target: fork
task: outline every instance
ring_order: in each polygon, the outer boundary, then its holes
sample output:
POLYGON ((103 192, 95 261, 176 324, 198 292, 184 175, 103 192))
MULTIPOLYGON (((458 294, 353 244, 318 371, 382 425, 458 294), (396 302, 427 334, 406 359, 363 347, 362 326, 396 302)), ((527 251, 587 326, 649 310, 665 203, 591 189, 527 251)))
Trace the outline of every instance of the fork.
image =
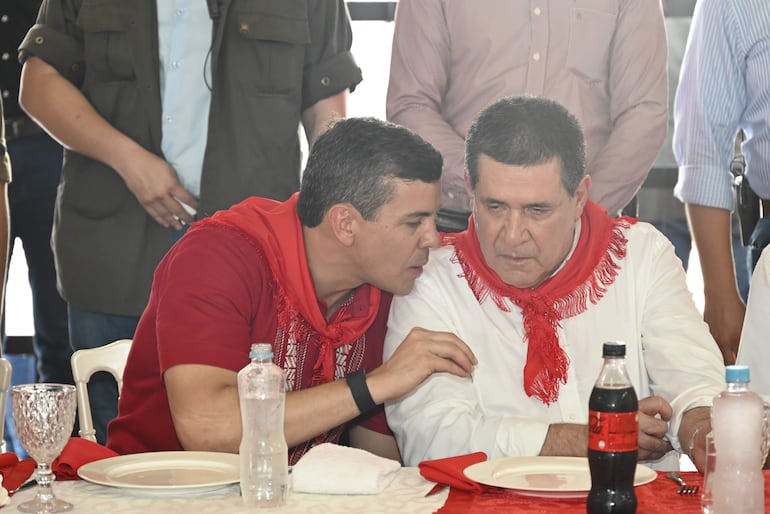
POLYGON ((688 495, 695 494, 699 491, 699 486, 695 485, 690 485, 685 482, 677 472, 668 472, 665 476, 670 479, 676 482, 680 485, 679 489, 677 490, 677 494, 684 495, 688 495))

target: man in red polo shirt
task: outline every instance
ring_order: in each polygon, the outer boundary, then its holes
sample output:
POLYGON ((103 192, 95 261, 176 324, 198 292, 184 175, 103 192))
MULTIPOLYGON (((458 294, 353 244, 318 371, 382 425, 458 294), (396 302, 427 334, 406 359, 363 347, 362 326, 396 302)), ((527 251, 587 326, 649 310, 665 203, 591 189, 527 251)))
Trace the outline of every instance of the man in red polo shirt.
POLYGON ((109 425, 108 446, 121 453, 183 449, 237 452, 241 434, 236 374, 247 362, 251 343, 272 342, 275 362, 286 371, 289 388, 286 407, 285 430, 292 464, 314 444, 336 440, 349 427, 351 444, 396 458, 397 450, 378 405, 403 396, 436 371, 469 377, 476 359, 468 347, 453 335, 415 328, 388 362, 382 364, 382 348, 390 294, 408 294, 428 260, 429 250, 440 243, 434 220, 440 201, 441 155, 427 143, 406 129, 374 119, 340 120, 313 145, 299 194, 282 203, 254 197, 194 225, 161 262, 155 274, 149 303, 139 323, 125 372, 118 417, 109 425))

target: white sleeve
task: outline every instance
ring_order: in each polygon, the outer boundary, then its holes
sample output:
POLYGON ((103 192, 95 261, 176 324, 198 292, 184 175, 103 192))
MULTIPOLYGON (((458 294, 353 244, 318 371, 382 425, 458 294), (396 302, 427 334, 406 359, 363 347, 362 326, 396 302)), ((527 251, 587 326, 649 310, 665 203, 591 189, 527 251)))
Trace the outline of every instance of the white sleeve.
MULTIPOLYGON (((406 396, 385 406, 388 422, 396 437, 406 465, 413 466, 423 460, 440 458, 480 451, 485 452, 489 458, 539 454, 549 425, 541 416, 501 416, 490 413, 490 405, 499 403, 501 395, 506 397, 505 403, 515 396, 513 383, 520 378, 520 371, 505 368, 504 359, 500 359, 496 344, 499 337, 493 324, 484 318, 484 313, 464 279, 457 277, 457 270, 438 269, 433 256, 432 261, 418 280, 413 291, 406 297, 393 297, 383 358, 388 359, 411 329, 416 326, 428 329, 455 333, 471 347, 479 361, 473 379, 465 379, 444 373, 435 374, 406 396)), ((523 404, 530 405, 528 398, 523 404)), ((449 266, 446 261, 440 264, 449 266)))
POLYGON ((732 177, 729 164, 732 158, 735 136, 747 107, 747 96, 745 71, 749 60, 740 50, 744 36, 740 22, 730 15, 733 10, 731 3, 718 0, 700 0, 696 5, 680 72, 680 78, 675 98, 673 148, 679 167, 679 177, 674 194, 685 203, 733 210, 732 177))
POLYGON ((717 346, 693 301, 692 294, 687 288, 685 272, 674 252, 673 246, 667 238, 647 224, 639 223, 636 232, 642 234, 641 245, 635 247, 628 258, 635 260, 630 264, 637 274, 638 286, 643 295, 638 300, 643 307, 641 333, 644 362, 649 378, 651 392, 668 400, 673 408, 673 416, 669 423, 669 440, 675 449, 682 449, 678 440, 678 432, 682 416, 687 410, 697 407, 710 406, 713 397, 724 389, 724 366, 717 346))
POLYGON ((770 346, 770 286, 770 247, 767 247, 762 253, 753 273, 737 360, 737 364, 750 366, 751 380, 750 387, 756 392, 761 395, 766 402, 770 402, 770 346))

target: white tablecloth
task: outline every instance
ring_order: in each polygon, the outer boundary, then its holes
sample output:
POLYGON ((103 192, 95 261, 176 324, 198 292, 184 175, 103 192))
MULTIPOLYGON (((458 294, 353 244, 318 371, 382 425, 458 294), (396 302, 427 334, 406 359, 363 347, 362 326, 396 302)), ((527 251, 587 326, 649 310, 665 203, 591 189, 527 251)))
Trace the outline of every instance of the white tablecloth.
MULTIPOLYGON (((243 505, 237 484, 216 491, 203 494, 180 496, 153 496, 121 488, 101 486, 79 480, 75 481, 58 482, 54 483, 54 493, 60 498, 74 504, 73 513, 104 514, 152 513, 223 514, 266 511, 263 509, 246 509, 243 505)), ((278 512, 289 514, 319 513, 328 514, 390 514, 394 513, 413 514, 431 514, 443 506, 448 496, 448 490, 425 498, 425 493, 431 489, 433 484, 424 480, 416 468, 401 468, 392 484, 380 495, 344 496, 291 493, 287 502, 278 512)), ((3 508, 4 512, 17 512, 18 504, 35 496, 35 487, 14 494, 11 504, 3 508)))

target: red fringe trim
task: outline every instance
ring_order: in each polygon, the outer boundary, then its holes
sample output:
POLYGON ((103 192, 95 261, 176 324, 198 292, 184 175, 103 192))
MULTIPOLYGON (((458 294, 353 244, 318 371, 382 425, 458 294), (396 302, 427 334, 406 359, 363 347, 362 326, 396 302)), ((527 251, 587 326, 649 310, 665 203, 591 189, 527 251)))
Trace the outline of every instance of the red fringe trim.
POLYGON ((327 383, 334 380, 336 342, 342 339, 343 335, 342 330, 336 327, 332 329, 332 337, 320 336, 304 318, 283 289, 276 283, 274 290, 274 299, 278 308, 278 326, 282 337, 281 344, 285 347, 291 337, 296 341, 305 341, 310 345, 319 348, 319 356, 314 365, 311 386, 327 383))
MULTIPOLYGON (((547 298, 534 292, 526 295, 516 296, 493 289, 472 267, 470 261, 456 245, 452 261, 460 264, 464 272, 457 277, 465 278, 479 304, 489 299, 503 312, 511 312, 511 302, 521 308, 525 332, 524 344, 537 341, 536 351, 529 345, 527 364, 524 370, 524 382, 527 395, 535 396, 548 405, 558 400, 559 384, 566 384, 569 359, 559 345, 557 330, 560 326, 560 320, 570 318, 582 313, 586 310, 589 302, 596 304, 615 280, 620 268, 619 262, 625 258, 627 241, 623 231, 631 226, 636 220, 625 217, 613 220, 606 249, 591 274, 571 291, 561 297, 547 298)), ((456 237, 452 234, 443 234, 442 245, 454 244, 456 237)))
MULTIPOLYGON (((607 289, 614 281, 620 268, 619 262, 625 258, 627 241, 622 230, 629 228, 632 221, 625 217, 616 219, 612 229, 607 250, 589 278, 565 296, 554 299, 551 307, 558 319, 564 319, 576 316, 586 310, 588 301, 595 304, 602 298, 607 289)), ((518 304, 513 297, 491 289, 473 269, 467 259, 455 248, 455 254, 450 260, 461 265, 464 273, 458 274, 458 278, 465 278, 480 304, 488 298, 492 300, 499 309, 505 312, 510 312, 510 305, 506 300, 518 304)), ((451 234, 444 234, 442 238, 442 246, 453 245, 455 237, 451 234)))

